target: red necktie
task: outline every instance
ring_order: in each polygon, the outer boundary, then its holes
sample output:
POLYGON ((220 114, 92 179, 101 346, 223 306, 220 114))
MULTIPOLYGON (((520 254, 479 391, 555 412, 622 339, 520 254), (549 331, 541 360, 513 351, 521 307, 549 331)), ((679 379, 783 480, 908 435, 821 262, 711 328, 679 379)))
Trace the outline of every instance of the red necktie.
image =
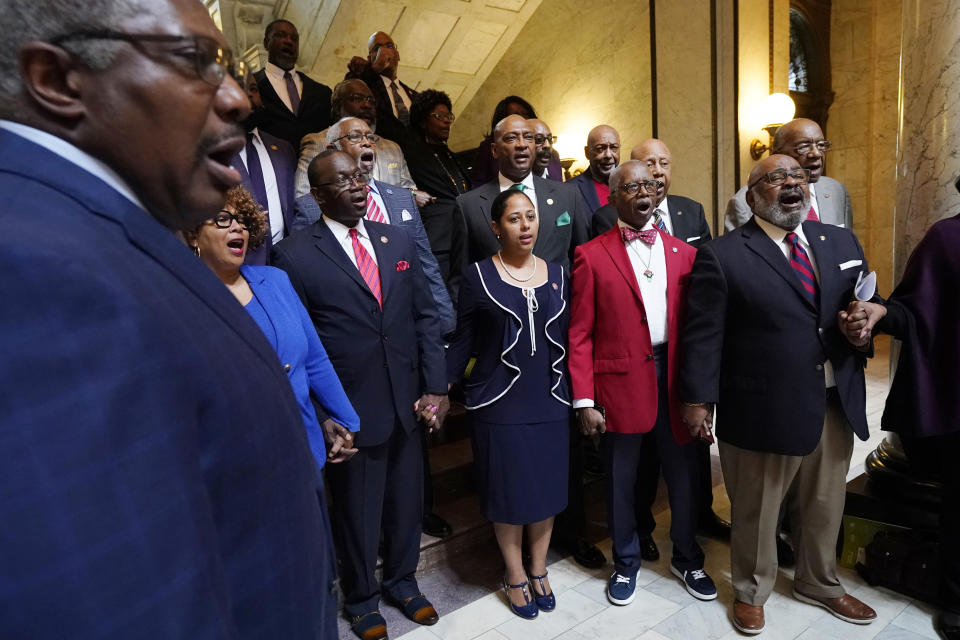
POLYGON ((620 229, 621 237, 625 243, 639 238, 644 243, 651 246, 655 243, 658 233, 656 229, 650 229, 639 231, 637 231, 631 228, 621 226, 620 229))
POLYGON ((387 222, 382 212, 372 194, 370 187, 368 185, 367 189, 368 191, 365 218, 380 223, 387 223, 387 222))
POLYGON ((786 239, 791 246, 790 259, 790 263, 797 274, 806 293, 813 306, 817 308, 818 286, 815 277, 813 267, 806 252, 799 242, 799 238, 796 233, 791 232, 786 235, 786 239))
POLYGON ((805 220, 810 221, 814 221, 819 222, 820 220, 813 205, 811 205, 805 220))
POLYGON ((357 265, 362 277, 382 308, 382 299, 381 284, 378 265, 374 261, 367 250, 360 244, 358 233, 356 229, 350 229, 349 234, 352 241, 352 245, 357 265))

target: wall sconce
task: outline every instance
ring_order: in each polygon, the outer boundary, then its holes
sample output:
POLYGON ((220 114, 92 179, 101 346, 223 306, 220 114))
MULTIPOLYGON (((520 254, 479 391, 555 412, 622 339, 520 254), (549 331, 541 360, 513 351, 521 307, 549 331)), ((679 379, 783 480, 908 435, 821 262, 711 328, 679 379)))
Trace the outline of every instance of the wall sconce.
POLYGON ((795 105, 789 95, 782 93, 771 93, 759 106, 760 121, 764 123, 763 129, 769 134, 770 144, 766 145, 759 139, 752 140, 750 147, 750 155, 753 160, 759 160, 765 152, 771 148, 774 135, 780 126, 793 119, 795 112, 795 105))

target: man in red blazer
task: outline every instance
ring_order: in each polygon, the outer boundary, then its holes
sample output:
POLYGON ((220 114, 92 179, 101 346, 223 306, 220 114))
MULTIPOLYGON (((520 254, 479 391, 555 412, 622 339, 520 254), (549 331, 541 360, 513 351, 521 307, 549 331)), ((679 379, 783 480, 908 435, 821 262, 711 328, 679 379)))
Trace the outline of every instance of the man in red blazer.
POLYGON ((663 464, 671 508, 672 572, 683 581, 688 592, 701 601, 717 598, 716 586, 703 570, 704 553, 695 540, 699 468, 695 442, 682 422, 676 386, 679 338, 687 280, 697 250, 654 226, 652 197, 658 186, 645 164, 631 160, 618 167, 610 176, 610 202, 616 207, 619 220, 615 227, 576 249, 572 280, 573 290, 569 336, 569 369, 577 418, 584 435, 601 434, 607 481, 608 523, 612 541, 615 570, 607 585, 607 597, 613 604, 626 605, 633 600, 641 558, 635 511, 638 496, 635 488, 643 447, 656 447, 663 464))

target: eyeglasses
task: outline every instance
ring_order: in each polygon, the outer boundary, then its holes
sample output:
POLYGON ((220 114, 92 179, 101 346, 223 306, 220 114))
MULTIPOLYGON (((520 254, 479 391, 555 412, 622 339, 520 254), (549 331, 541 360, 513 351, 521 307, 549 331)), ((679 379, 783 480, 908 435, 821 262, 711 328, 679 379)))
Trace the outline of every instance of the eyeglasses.
POLYGON ((191 60, 197 74, 204 82, 217 89, 229 74, 245 91, 248 86, 248 68, 243 60, 235 58, 233 52, 228 48, 221 47, 217 41, 209 37, 198 35, 184 36, 178 35, 129 33, 107 30, 90 30, 73 32, 55 37, 49 43, 59 47, 65 42, 79 40, 113 40, 124 41, 138 47, 144 43, 166 43, 183 45, 183 49, 171 52, 177 56, 191 60))
POLYGON ((785 183, 788 177, 792 178, 799 184, 804 184, 809 183, 810 171, 802 168, 794 169, 789 171, 782 168, 778 168, 767 173, 759 177, 752 183, 748 185, 748 189, 751 189, 759 183, 764 180, 771 185, 775 186, 779 186, 785 183))
POLYGON ((455 120, 455 115, 451 113, 442 114, 434 112, 429 115, 439 121, 449 124, 453 123, 455 120))
POLYGON ((355 93, 346 97, 347 100, 351 102, 358 103, 375 104, 375 100, 374 96, 355 93))
POLYGON ((351 183, 355 183, 360 186, 366 185, 368 181, 367 176, 359 171, 358 171, 351 175, 340 175, 335 181, 324 183, 313 184, 312 187, 327 186, 335 186, 340 190, 347 188, 351 183))
POLYGON ((821 153, 827 152, 832 146, 832 142, 825 140, 821 140, 816 142, 804 142, 799 144, 794 147, 794 152, 798 155, 807 155, 815 147, 821 153))
POLYGON ((380 136, 371 132, 368 133, 352 132, 339 137, 333 141, 336 142, 343 139, 347 139, 351 144, 360 144, 365 137, 371 144, 375 144, 380 140, 380 136))
POLYGON ((546 135, 538 134, 534 136, 534 141, 537 146, 543 145, 545 142, 549 141, 551 145, 556 143, 557 139, 557 135, 546 135))
POLYGON ((500 139, 503 142, 507 144, 513 144, 522 139, 527 142, 534 142, 535 138, 534 134, 531 132, 526 132, 522 134, 512 132, 503 135, 500 139))
POLYGON ((638 194, 641 189, 648 195, 654 194, 658 188, 664 186, 664 182, 657 180, 647 180, 649 181, 630 182, 619 186, 619 190, 624 193, 632 196, 638 194))
POLYGON ((620 149, 620 144, 598 144, 591 148, 594 154, 599 155, 603 154, 607 149, 613 153, 619 153, 620 149))
POLYGON ((226 210, 220 210, 217 215, 206 222, 212 222, 217 227, 223 229, 229 229, 232 225, 233 221, 235 221, 245 230, 248 228, 243 219, 236 214, 226 210))

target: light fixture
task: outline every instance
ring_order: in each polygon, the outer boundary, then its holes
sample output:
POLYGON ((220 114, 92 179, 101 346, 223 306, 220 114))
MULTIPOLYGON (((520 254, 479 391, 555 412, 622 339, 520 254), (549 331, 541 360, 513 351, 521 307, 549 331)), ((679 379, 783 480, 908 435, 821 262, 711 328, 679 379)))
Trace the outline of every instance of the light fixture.
POLYGON ((752 141, 750 147, 750 155, 753 160, 759 160, 765 152, 771 148, 774 135, 780 126, 793 119, 795 112, 795 104, 789 95, 782 93, 771 93, 759 106, 760 121, 765 124, 761 127, 769 134, 770 144, 766 145, 757 138, 752 141))

